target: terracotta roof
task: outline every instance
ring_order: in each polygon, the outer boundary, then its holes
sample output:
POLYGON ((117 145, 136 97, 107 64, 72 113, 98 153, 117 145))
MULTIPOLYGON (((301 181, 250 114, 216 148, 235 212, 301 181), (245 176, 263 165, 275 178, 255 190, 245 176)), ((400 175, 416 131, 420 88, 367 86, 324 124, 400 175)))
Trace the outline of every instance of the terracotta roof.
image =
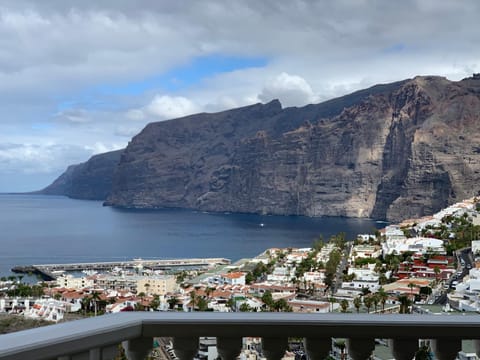
POLYGON ((232 279, 238 279, 246 275, 242 272, 230 272, 232 273, 223 274, 222 277, 232 279))

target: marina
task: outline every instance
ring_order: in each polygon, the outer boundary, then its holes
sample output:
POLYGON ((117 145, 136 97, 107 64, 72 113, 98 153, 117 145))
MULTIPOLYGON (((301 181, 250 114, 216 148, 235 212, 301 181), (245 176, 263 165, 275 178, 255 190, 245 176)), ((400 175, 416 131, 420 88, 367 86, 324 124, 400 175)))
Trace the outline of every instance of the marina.
POLYGON ((29 265, 23 266, 15 266, 10 270, 15 273, 33 274, 41 276, 44 280, 54 280, 60 275, 66 272, 97 271, 108 271, 116 268, 127 269, 143 268, 152 270, 191 269, 208 269, 218 265, 229 265, 231 260, 224 258, 188 258, 184 259, 135 259, 127 261, 96 262, 80 263, 50 264, 29 265))

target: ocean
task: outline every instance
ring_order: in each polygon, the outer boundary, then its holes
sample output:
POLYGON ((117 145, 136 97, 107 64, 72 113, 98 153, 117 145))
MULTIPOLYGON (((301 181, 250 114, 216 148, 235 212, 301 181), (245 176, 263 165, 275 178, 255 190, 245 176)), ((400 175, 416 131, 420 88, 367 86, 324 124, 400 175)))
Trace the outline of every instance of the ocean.
POLYGON ((321 234, 325 239, 344 231, 351 240, 356 234, 374 232, 376 228, 386 225, 367 219, 352 219, 337 217, 312 218, 297 216, 268 216, 249 214, 213 213, 176 209, 144 210, 119 209, 102 206, 102 202, 78 200, 57 196, 27 195, 0 195, 0 276, 10 275, 10 269, 16 265, 99 261, 128 260, 134 258, 158 258, 221 257, 236 260, 253 257, 270 247, 309 247, 321 234))

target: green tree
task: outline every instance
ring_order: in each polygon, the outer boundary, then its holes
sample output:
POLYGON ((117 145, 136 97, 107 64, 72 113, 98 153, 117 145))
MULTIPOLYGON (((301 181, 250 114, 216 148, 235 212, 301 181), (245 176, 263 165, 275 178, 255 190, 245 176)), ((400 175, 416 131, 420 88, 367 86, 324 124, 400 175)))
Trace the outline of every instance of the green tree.
POLYGON ((239 310, 241 312, 250 312, 254 310, 247 304, 249 303, 244 302, 240 305, 239 310))
POLYGON ((206 290, 205 288, 205 293, 207 298, 210 298, 210 296, 214 291, 216 289, 207 286, 206 290))
POLYGON ((355 308, 356 308, 358 314, 362 303, 361 297, 357 297, 355 298, 354 297, 353 303, 355 308))
POLYGON ((369 313, 371 308, 373 304, 373 301, 372 296, 368 295, 367 295, 363 297, 363 302, 365 306, 367 309, 367 313, 369 313))
POLYGON ((407 285, 410 289, 410 294, 413 294, 413 289, 417 287, 417 285, 415 283, 411 282, 407 285))
POLYGON ((273 309, 278 312, 291 312, 292 310, 288 303, 284 298, 278 300, 273 303, 273 309))
POLYGON ((386 310, 385 309, 385 304, 388 298, 388 295, 382 287, 377 292, 381 305, 382 303, 382 311, 386 310))
POLYGON ((93 304, 94 308, 94 316, 97 316, 97 312, 98 310, 97 305, 98 307, 98 302, 100 299, 100 293, 96 291, 93 291, 90 296, 89 299, 93 304))
POLYGON ((190 298, 192 306, 193 311, 195 311, 196 301, 197 303, 197 297, 195 291, 192 290, 189 294, 190 294, 190 298))
POLYGON ((168 305, 169 303, 169 308, 172 310, 174 310, 179 301, 177 297, 173 296, 175 297, 170 297, 167 301, 168 305))
POLYGON ((414 360, 433 360, 433 355, 431 350, 429 346, 427 345, 423 345, 425 346, 421 346, 415 354, 414 360))
POLYGON ((408 296, 404 294, 400 295, 397 298, 400 304, 400 311, 399 309, 400 314, 406 314, 410 313, 410 306, 412 303, 408 296))
POLYGON ((158 295, 155 295, 153 300, 152 300, 150 304, 150 308, 154 310, 157 310, 160 305, 160 300, 158 295))
POLYGON ((349 305, 347 300, 346 299, 342 299, 340 303, 341 311, 342 313, 346 313, 348 309, 348 307, 349 305))
POLYGON ((373 304, 374 306, 374 310, 376 313, 378 305, 380 301, 380 297, 379 297, 378 293, 375 293, 371 295, 373 304))
POLYGON ((197 305, 198 311, 207 311, 208 309, 208 301, 202 297, 198 297, 197 300, 197 305))
POLYGON ((270 310, 273 308, 274 302, 273 297, 270 291, 267 290, 262 296, 261 298, 262 302, 266 305, 267 309, 270 310))

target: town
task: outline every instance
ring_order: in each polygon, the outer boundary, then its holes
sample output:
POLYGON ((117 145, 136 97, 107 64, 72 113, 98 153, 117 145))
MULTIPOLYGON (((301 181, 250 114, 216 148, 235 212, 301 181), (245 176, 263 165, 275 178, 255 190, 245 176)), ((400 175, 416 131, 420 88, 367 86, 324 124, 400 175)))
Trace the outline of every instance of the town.
MULTIPOLYGON (((394 313, 418 313, 480 312, 480 199, 473 198, 448 207, 432 216, 391 224, 371 234, 360 234, 354 239, 348 239, 341 233, 326 239, 318 237, 309 248, 270 248, 251 259, 244 259, 231 263, 225 259, 173 261, 174 266, 160 266, 153 260, 135 259, 124 264, 112 264, 97 271, 75 264, 75 272, 56 270, 48 273, 53 280, 44 280, 35 284, 24 282, 24 275, 1 277, 0 282, 0 312, 31 318, 57 322, 72 318, 92 316, 128 311, 171 311, 258 312, 262 311, 316 313, 340 312, 381 314, 394 313)), ((207 338, 203 340, 203 358, 209 358, 209 348, 215 345, 214 340, 207 338)), ((256 339, 250 339, 247 354, 257 351, 256 339)), ((175 357, 170 344, 164 343, 163 349, 171 359, 175 357)))

